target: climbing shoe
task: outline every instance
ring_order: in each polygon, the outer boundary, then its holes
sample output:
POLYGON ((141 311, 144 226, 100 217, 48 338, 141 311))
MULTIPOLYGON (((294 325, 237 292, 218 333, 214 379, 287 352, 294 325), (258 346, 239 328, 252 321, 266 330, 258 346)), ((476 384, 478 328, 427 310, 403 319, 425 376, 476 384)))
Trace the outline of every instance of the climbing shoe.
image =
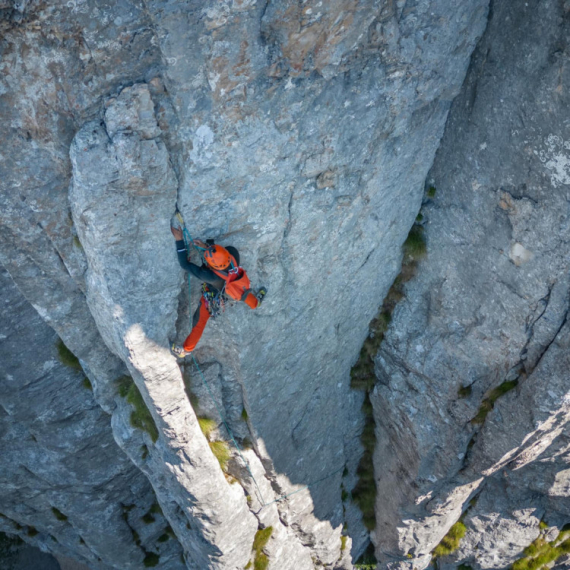
POLYGON ((255 295, 258 301, 258 302, 260 306, 267 292, 267 290, 265 287, 261 287, 257 292, 255 295))
POLYGON ((184 348, 175 344, 172 344, 171 349, 170 349, 172 354, 178 358, 182 359, 191 354, 191 352, 188 352, 184 350, 184 348))

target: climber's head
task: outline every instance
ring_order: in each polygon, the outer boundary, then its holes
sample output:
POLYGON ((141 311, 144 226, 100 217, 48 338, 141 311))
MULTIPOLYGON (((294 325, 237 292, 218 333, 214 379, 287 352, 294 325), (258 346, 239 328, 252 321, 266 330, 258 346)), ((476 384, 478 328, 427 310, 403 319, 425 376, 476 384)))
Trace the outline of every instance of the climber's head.
POLYGON ((230 254, 224 247, 217 245, 212 245, 207 248, 204 252, 204 258, 207 264, 215 269, 220 270, 225 270, 230 264, 231 259, 230 254))

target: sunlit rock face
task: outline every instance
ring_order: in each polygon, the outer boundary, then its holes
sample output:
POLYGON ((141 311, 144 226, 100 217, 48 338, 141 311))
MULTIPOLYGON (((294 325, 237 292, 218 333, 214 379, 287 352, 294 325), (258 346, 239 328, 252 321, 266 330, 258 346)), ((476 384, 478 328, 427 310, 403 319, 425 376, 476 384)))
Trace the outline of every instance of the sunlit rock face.
MULTIPOLYGON (((0 197, 0 261, 23 296, 80 360, 98 405, 111 416, 105 436, 113 438, 155 496, 174 537, 170 551, 136 545, 130 513, 121 523, 126 549, 97 563, 111 568, 140 567, 149 552, 160 553, 162 567, 241 569, 250 561, 257 526, 274 528, 266 547, 271 569, 312 570, 314 564, 348 569, 370 539, 355 506, 340 493, 354 485, 360 453, 361 395, 349 389, 349 371, 368 332, 368 325, 400 267, 401 247, 420 206, 426 177, 442 135, 449 108, 464 79, 471 53, 486 24, 487 2, 417 1, 258 2, 254 1, 217 2, 79 2, 56 5, 38 2, 3 5, 0 93, 3 187, 0 197), (179 367, 167 349, 189 333, 189 316, 200 299, 196 281, 189 300, 168 226, 177 205, 192 235, 237 247, 254 286, 267 285, 269 293, 259 310, 236 304, 209 325, 195 354, 215 397, 203 390, 192 408, 183 383, 197 391, 202 378, 194 366, 179 367), (234 451, 224 475, 199 427, 196 414, 209 415, 219 425, 213 437, 229 440, 217 407, 245 449, 242 458, 234 451), (139 393, 157 431, 136 429, 132 424, 133 404, 118 391, 116 379, 130 376, 130 395, 139 393), (346 521, 350 537, 344 547, 339 536, 346 521)), ((521 238, 510 254, 524 266, 536 259, 536 251, 521 238)), ((34 485, 24 477, 18 485, 34 485)), ((118 466, 109 459, 109 473, 118 466)))
POLYGON ((569 28, 567 8, 556 2, 528 3, 516 9, 508 2, 495 2, 489 25, 475 52, 462 92, 454 102, 444 137, 427 182, 438 190, 423 208, 429 252, 395 313, 392 325, 376 361, 378 380, 373 397, 379 442, 375 459, 378 488, 377 516, 379 523, 373 536, 378 556, 387 566, 415 567, 428 565, 431 552, 462 514, 467 531, 456 552, 438 562, 450 568, 462 563, 477 568, 505 568, 523 555, 523 549, 539 536, 539 523, 559 529, 570 521, 568 477, 569 349, 568 315, 570 286, 569 201, 570 129, 565 121, 570 77, 564 64, 569 28))

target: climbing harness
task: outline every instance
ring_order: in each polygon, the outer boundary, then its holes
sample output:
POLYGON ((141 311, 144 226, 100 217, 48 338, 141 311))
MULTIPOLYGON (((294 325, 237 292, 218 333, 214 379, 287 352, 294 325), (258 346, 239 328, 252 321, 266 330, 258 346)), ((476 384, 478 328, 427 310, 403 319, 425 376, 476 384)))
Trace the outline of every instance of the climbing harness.
POLYGON ((226 300, 223 294, 223 290, 216 293, 210 289, 206 283, 202 283, 202 295, 204 299, 206 304, 206 308, 210 314, 211 318, 215 318, 224 312, 226 304, 226 300))
MULTIPOLYGON (((209 385, 193 353, 191 353, 192 360, 200 376, 202 382, 214 404, 224 426, 249 474, 256 488, 261 506, 257 514, 263 509, 268 506, 283 501, 289 497, 309 488, 314 485, 332 477, 345 469, 343 467, 334 471, 323 477, 313 481, 302 487, 290 493, 281 495, 276 499, 266 503, 260 488, 250 467, 249 463, 243 455, 243 450, 237 442, 231 429, 211 390, 209 385)), ((202 291, 206 301, 206 304, 211 303, 213 310, 218 310, 216 307, 224 306, 224 292, 227 282, 219 293, 215 294, 209 289, 205 283, 202 286, 202 291)), ((204 262, 203 252, 205 249, 196 245, 185 225, 183 218, 177 207, 175 215, 179 222, 182 229, 185 245, 189 256, 190 248, 190 244, 197 250, 204 262)), ((191 284, 190 275, 188 272, 188 286, 189 304, 191 297, 191 284)), ((260 303, 266 293, 266 289, 262 288, 257 295, 261 294, 260 303)), ((233 262, 230 272, 240 267, 233 268, 233 262)), ((215 315, 210 313, 212 317, 215 315)))

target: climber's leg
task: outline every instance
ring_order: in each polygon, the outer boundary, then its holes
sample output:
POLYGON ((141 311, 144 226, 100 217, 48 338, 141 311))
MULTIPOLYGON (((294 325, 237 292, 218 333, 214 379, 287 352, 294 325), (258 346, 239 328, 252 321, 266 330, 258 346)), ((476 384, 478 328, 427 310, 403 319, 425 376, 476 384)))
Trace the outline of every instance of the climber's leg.
POLYGON ((193 318, 193 328, 189 335, 184 342, 183 347, 184 351, 188 353, 193 351, 200 339, 207 323, 210 317, 210 314, 207 308, 205 299, 202 297, 199 306, 195 312, 193 318))

